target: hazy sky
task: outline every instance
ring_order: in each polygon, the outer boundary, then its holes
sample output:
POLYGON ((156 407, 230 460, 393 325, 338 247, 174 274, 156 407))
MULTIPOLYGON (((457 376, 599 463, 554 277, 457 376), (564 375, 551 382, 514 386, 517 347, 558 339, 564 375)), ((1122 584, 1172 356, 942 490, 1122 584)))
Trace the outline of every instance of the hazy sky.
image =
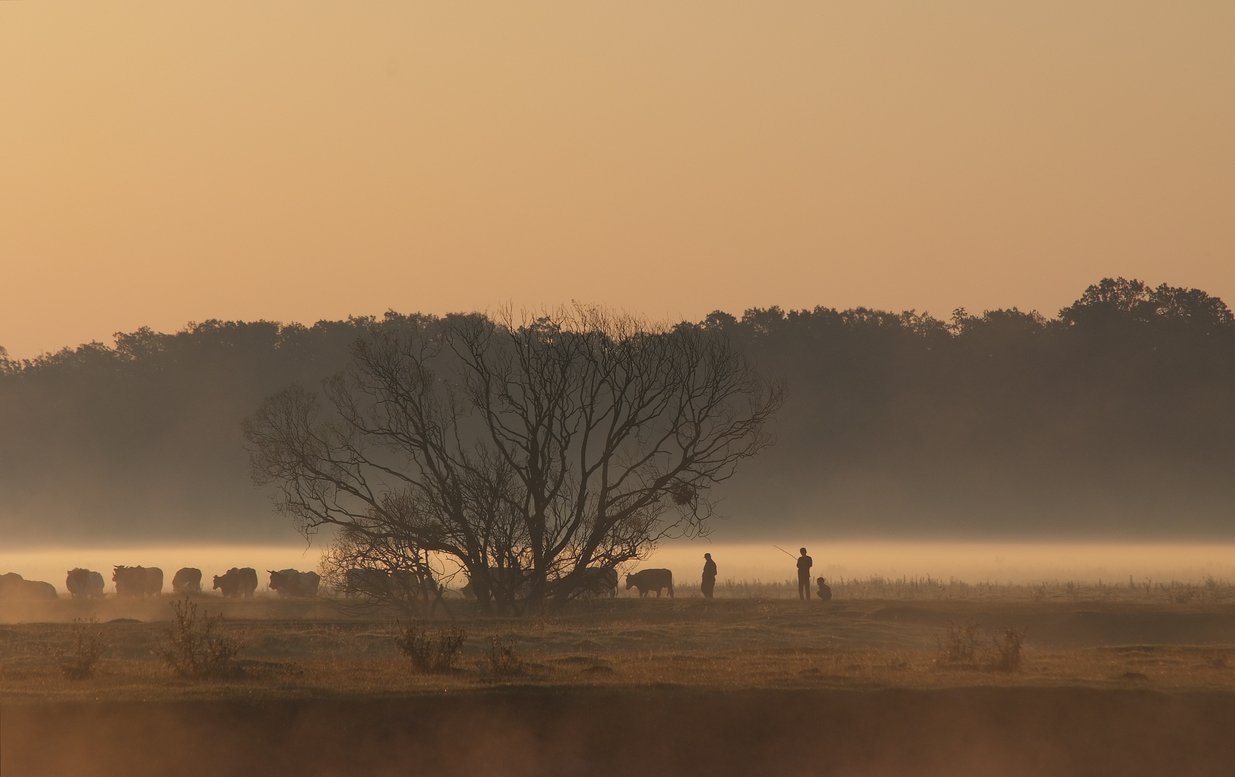
POLYGON ((440 2, 49 2, 0 2, 0 343, 20 357, 149 325, 166 332, 208 318, 312 321, 387 310, 440 312, 585 300, 676 320, 755 306, 915 308, 946 317, 956 306, 1037 308, 1051 315, 1105 274, 1200 287, 1235 303, 1235 8, 1231 0, 1123 0, 775 2, 440 2))

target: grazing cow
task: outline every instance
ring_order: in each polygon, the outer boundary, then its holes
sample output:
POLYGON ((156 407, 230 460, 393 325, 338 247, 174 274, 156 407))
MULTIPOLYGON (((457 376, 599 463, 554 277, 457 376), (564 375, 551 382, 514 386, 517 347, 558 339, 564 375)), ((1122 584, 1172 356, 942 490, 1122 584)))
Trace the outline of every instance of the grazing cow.
POLYGON ((105 583, 103 576, 99 572, 81 568, 74 568, 67 573, 66 580, 66 587, 72 598, 93 598, 102 597, 105 583))
POLYGON ((409 570, 389 570, 370 568, 348 568, 344 574, 343 594, 348 597, 361 597, 373 599, 389 599, 402 600, 427 599, 440 596, 441 588, 432 578, 409 570))
POLYGON ((526 598, 530 586, 529 571, 511 568, 490 568, 486 570, 487 580, 476 580, 470 579, 461 590, 464 595, 486 600, 490 598, 507 599, 519 599, 526 598))
POLYGON ((154 567, 148 568, 140 566, 130 567, 121 565, 115 567, 112 579, 116 586, 116 593, 118 597, 131 596, 151 596, 160 594, 162 590, 164 574, 160 568, 154 567))
POLYGON ((646 569, 626 576, 626 591, 633 587, 638 589, 640 597, 645 597, 649 591, 654 590, 659 598, 663 589, 667 588, 669 597, 673 598, 674 594, 672 578, 672 572, 667 569, 646 569))
POLYGON ((618 574, 616 569, 610 568, 587 568, 580 571, 576 588, 572 593, 577 596, 604 596, 615 597, 618 590, 618 574))
POLYGON ((382 598, 389 595, 393 586, 390 573, 386 570, 369 568, 349 568, 344 573, 343 594, 347 597, 382 598))
POLYGON ((202 572, 196 568, 181 568, 175 573, 172 583, 173 591, 178 594, 201 593, 201 588, 202 572))
POLYGON ((5 573, 0 575, 0 597, 14 595, 23 588, 24 579, 18 573, 5 573))
POLYGON ((241 597, 250 597, 255 593, 258 583, 256 571, 250 567, 238 568, 232 567, 222 576, 215 575, 213 579, 213 590, 221 590, 223 596, 228 598, 241 597))
POLYGON ((269 587, 285 597, 313 597, 317 595, 321 577, 315 572, 301 572, 291 568, 278 571, 268 570, 270 577, 269 587))
POLYGON ((419 572, 411 570, 390 570, 370 568, 349 568, 345 572, 341 591, 344 596, 350 598, 361 598, 371 602, 390 603, 419 610, 427 607, 429 616, 433 614, 443 597, 444 587, 437 582, 429 572, 419 572))
POLYGON ((41 581, 26 580, 16 573, 6 573, 0 576, 0 599, 45 600, 57 600, 58 596, 55 587, 48 583, 41 581))

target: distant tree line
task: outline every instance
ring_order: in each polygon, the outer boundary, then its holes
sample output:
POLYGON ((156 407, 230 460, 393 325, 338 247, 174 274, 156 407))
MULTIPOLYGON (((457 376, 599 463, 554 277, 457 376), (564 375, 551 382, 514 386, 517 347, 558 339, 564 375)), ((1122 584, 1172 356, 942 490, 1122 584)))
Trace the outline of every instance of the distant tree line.
MULTIPOLYGON (((995 536, 1025 535, 1121 538, 1235 536, 1235 322, 1225 302, 1202 291, 1116 278, 1097 282, 1053 318, 1019 310, 955 311, 947 321, 912 311, 751 309, 739 317, 720 312, 677 327, 725 334, 761 371, 789 387, 782 408, 769 429, 776 444, 748 463, 741 478, 717 487, 719 520, 712 527, 728 536, 995 536)), ((294 383, 313 387, 341 370, 358 338, 421 327, 440 318, 392 313, 385 316, 301 325, 206 321, 169 335, 145 329, 116 335, 114 347, 93 343, 28 360, 0 359, 0 534, 14 541, 52 542, 79 539, 204 539, 254 541, 295 538, 287 521, 272 514, 270 492, 252 485, 241 424, 269 396, 294 383)))

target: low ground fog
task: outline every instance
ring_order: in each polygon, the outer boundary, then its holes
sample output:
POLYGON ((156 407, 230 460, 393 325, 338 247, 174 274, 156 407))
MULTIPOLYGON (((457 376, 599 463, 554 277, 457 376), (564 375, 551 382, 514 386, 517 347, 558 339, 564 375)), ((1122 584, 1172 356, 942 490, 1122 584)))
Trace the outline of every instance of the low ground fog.
MULTIPOLYGON (((644 567, 664 567, 673 570, 679 595, 695 593, 706 551, 718 562, 720 582, 783 582, 795 577, 795 561, 779 548, 795 555, 804 543, 815 562, 814 574, 831 580, 880 577, 1025 584, 1061 581, 1122 583, 1154 581, 1200 582, 1210 578, 1222 581, 1235 580, 1235 544, 1170 544, 927 542, 834 542, 799 539, 759 544, 696 543, 661 547, 645 561, 630 566, 628 571, 644 567)), ((161 567, 165 573, 165 590, 170 590, 171 575, 182 566, 201 568, 207 590, 212 576, 233 567, 253 567, 259 571, 259 591, 267 588, 266 570, 289 568, 317 570, 321 548, 300 546, 203 545, 124 547, 87 547, 0 548, 0 572, 17 572, 27 579, 48 581, 65 594, 65 573, 74 566, 103 571, 109 593, 114 590, 110 570, 117 564, 161 567)), ((455 588, 463 585, 461 575, 453 583, 455 588)))

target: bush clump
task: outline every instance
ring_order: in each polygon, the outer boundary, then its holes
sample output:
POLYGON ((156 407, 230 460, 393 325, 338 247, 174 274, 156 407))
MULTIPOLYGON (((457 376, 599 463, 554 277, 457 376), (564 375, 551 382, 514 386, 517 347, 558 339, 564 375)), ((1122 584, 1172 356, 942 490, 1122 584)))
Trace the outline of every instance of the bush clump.
POLYGON ((196 679, 228 677, 239 673, 239 667, 235 660, 240 645, 234 640, 218 636, 213 632, 222 619, 221 614, 211 617, 204 609, 199 619, 197 605, 186 596, 183 600, 170 603, 175 613, 172 624, 156 652, 162 657, 177 676, 196 679))
POLYGON ((1020 671, 1023 661, 1023 646, 1026 633, 1024 629, 1006 628, 992 636, 988 647, 979 651, 980 640, 978 627, 973 624, 961 624, 949 623, 943 636, 939 641, 939 652, 935 663, 941 667, 980 669, 1008 672, 1020 671))
POLYGON ((87 620, 74 619, 71 632, 72 638, 72 646, 70 650, 60 652, 61 670, 66 678, 72 680, 85 680, 93 676, 95 667, 106 648, 98 623, 93 617, 87 620))
POLYGON ((466 632, 460 627, 447 627, 439 629, 436 634, 431 634, 426 630, 413 625, 403 628, 396 636, 396 644, 402 653, 409 658, 415 671, 423 673, 440 673, 450 671, 454 666, 466 640, 466 632))
POLYGON ((939 652, 936 664, 951 666, 970 666, 975 665, 978 641, 978 627, 973 624, 965 624, 949 623, 946 628, 944 637, 939 640, 939 652))
POLYGON ((1007 628, 993 638, 993 645, 994 651, 988 666, 992 669, 1007 672, 1014 672, 1020 670, 1022 663, 1022 651, 1025 635, 1024 629, 1007 628))

